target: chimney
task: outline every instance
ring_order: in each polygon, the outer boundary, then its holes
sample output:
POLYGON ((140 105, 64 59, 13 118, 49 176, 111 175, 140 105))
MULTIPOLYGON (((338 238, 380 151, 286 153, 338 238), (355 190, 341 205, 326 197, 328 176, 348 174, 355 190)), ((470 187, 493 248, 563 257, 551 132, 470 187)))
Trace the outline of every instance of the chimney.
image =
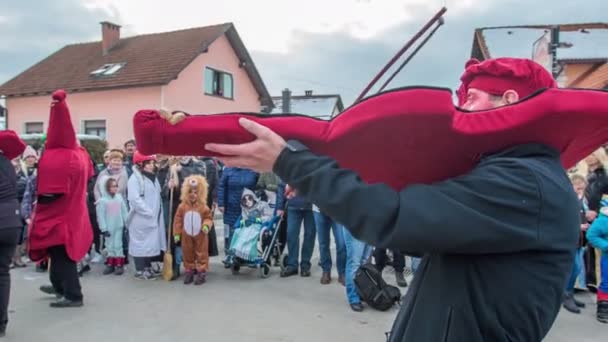
POLYGON ((305 90, 305 96, 307 97, 311 97, 313 93, 313 90, 305 90))
POLYGON ((117 44, 120 39, 120 26, 107 21, 104 21, 100 23, 102 27, 102 51, 103 55, 107 55, 110 50, 113 47, 117 44))
POLYGON ((291 91, 287 88, 283 90, 282 95, 282 113, 291 113, 291 91))

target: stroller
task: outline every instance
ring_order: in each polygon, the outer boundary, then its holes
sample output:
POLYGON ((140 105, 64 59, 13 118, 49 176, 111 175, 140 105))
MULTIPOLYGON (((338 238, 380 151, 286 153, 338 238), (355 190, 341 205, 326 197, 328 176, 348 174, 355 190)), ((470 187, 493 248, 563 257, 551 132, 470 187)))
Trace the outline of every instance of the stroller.
POLYGON ((283 242, 280 237, 282 218, 276 214, 276 207, 273 211, 272 217, 269 220, 262 222, 258 220, 242 220, 243 214, 238 218, 228 251, 228 265, 233 274, 238 274, 242 266, 246 266, 250 268, 257 268, 260 277, 265 278, 269 277, 273 259, 275 265, 282 263, 282 253, 284 249, 283 242))

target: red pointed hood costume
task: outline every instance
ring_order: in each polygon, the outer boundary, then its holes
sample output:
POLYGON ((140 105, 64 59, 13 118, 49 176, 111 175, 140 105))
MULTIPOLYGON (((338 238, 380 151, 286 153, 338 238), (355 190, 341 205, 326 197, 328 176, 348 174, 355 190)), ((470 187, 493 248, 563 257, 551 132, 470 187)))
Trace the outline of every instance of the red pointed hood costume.
POLYGON ((550 74, 540 65, 530 60, 509 58, 501 58, 480 62, 473 60, 468 62, 458 94, 461 106, 468 89, 474 87, 492 94, 501 94, 511 88, 519 93, 521 102, 483 111, 469 112, 454 106, 451 91, 442 88, 416 87, 396 89, 372 96, 350 107, 329 122, 305 116, 238 113, 211 115, 186 115, 184 119, 155 110, 139 110, 134 117, 134 130, 139 150, 146 154, 195 155, 217 156, 203 148, 206 143, 240 144, 252 141, 254 137, 238 124, 239 117, 246 117, 268 127, 286 139, 298 139, 314 152, 332 157, 344 168, 354 169, 368 183, 384 182, 397 190, 414 183, 431 183, 464 174, 475 166, 482 155, 496 152, 515 145, 530 143, 542 143, 559 151, 565 168, 570 168, 608 140, 608 91, 581 89, 558 89, 550 74))
POLYGON ((87 182, 94 175, 92 162, 87 152, 77 141, 66 100, 66 94, 62 89, 53 93, 53 101, 51 105, 49 125, 46 142, 39 163, 37 182, 37 189, 38 195, 56 195, 55 199, 48 203, 37 202, 33 221, 28 235, 29 241, 29 254, 31 259, 35 261, 43 259, 47 256, 47 248, 57 245, 65 245, 68 256, 74 261, 79 261, 84 257, 90 247, 92 240, 92 230, 89 219, 86 202, 87 182))

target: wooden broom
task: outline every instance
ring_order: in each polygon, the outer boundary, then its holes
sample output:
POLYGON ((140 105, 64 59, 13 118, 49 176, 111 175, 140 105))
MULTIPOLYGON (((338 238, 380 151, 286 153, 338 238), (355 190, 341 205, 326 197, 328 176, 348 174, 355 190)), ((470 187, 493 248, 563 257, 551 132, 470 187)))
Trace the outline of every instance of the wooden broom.
MULTIPOLYGON (((164 280, 169 281, 173 278, 173 257, 171 251, 171 240, 173 228, 172 226, 173 216, 173 209, 174 187, 170 189, 169 216, 169 222, 167 234, 167 249, 164 255, 163 264, 162 276, 164 280)), ((170 164, 170 179, 174 179, 175 186, 178 186, 178 180, 176 168, 176 164, 170 164)))

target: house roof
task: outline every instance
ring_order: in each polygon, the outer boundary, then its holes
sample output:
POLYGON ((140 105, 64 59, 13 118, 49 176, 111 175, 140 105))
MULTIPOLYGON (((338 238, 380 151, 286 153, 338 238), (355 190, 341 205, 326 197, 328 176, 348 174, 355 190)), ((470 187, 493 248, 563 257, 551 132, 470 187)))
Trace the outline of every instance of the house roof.
MULTIPOLYGON (((329 95, 290 96, 290 114, 300 114, 327 120, 331 119, 336 109, 340 112, 344 110, 344 106, 340 95, 334 94, 327 94, 329 95)), ((283 100, 281 96, 276 96, 271 98, 273 99, 275 108, 269 114, 283 114, 283 100)))
POLYGON ((548 30, 555 26, 560 26, 560 41, 572 43, 572 48, 558 48, 558 58, 563 59, 594 58, 602 58, 608 55, 608 46, 601 43, 608 39, 608 23, 583 23, 578 24, 536 25, 520 25, 487 27, 479 28, 474 31, 471 57, 481 60, 503 56, 523 57, 530 58, 534 41, 542 35, 544 30, 548 30))
POLYGON ((101 41, 67 45, 0 86, 0 94, 8 97, 40 95, 47 94, 59 88, 72 92, 102 90, 119 88, 164 85, 177 78, 178 74, 217 39, 225 34, 232 46, 260 96, 262 105, 273 106, 273 102, 267 89, 249 54, 232 23, 226 23, 217 25, 167 32, 134 36, 120 39, 105 56, 102 52, 101 41), (97 77, 91 75, 91 72, 106 64, 125 63, 125 65, 113 75, 97 77))

